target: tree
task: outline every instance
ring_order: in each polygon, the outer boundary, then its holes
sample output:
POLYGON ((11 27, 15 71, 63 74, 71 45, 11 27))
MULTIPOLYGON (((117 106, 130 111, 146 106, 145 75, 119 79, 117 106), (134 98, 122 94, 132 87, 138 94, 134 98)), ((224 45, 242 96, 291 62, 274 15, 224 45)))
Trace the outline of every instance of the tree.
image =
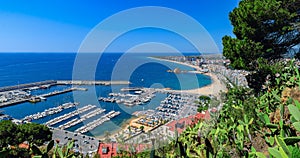
POLYGON ((23 141, 27 141, 30 143, 32 143, 38 145, 38 146, 43 145, 44 142, 49 141, 52 139, 52 133, 49 128, 44 125, 42 125, 34 123, 26 123, 28 124, 23 124, 19 125, 19 130, 23 135, 23 141))
POLYGON ((23 142, 18 139, 16 139, 18 134, 18 126, 10 121, 1 121, 0 124, 0 147, 3 148, 8 147, 8 145, 13 145, 15 146, 21 143, 21 142, 23 142))
POLYGON ((111 133, 109 131, 105 131, 105 132, 104 136, 105 140, 104 139, 105 143, 110 143, 111 141, 111 137, 110 139, 111 133))
POLYGON ((29 149, 19 148, 19 144, 25 141, 27 141, 31 144, 35 144, 39 146, 43 144, 46 141, 50 141, 52 137, 52 132, 46 126, 33 123, 24 124, 20 125, 17 125, 10 121, 0 121, 0 156, 6 154, 7 157, 30 157, 30 147, 29 145, 29 149), (8 146, 11 145, 10 149, 8 146))
POLYGON ((47 149, 42 150, 38 147, 35 145, 34 144, 31 148, 32 152, 35 156, 40 156, 42 158, 47 158, 50 151, 53 147, 54 145, 54 140, 51 140, 48 144, 46 148, 47 149))
POLYGON ((144 132, 144 126, 140 126, 141 131, 144 132))
POLYGON ((296 0, 242 0, 239 4, 229 15, 230 21, 234 28, 233 33, 235 34, 236 38, 228 36, 223 37, 223 55, 231 60, 231 67, 239 69, 254 70, 257 65, 257 59, 262 58, 267 60, 280 58, 284 54, 285 54, 300 43, 300 33, 295 24, 299 23, 300 19, 299 10, 300 12, 300 3, 296 0))

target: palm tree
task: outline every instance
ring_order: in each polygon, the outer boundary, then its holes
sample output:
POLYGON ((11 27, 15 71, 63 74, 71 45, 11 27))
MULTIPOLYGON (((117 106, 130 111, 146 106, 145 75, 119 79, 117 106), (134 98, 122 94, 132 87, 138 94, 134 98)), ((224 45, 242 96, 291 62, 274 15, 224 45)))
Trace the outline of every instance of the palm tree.
POLYGON ((131 135, 131 126, 128 126, 129 134, 130 137, 131 135))
POLYGON ((105 139, 105 143, 110 143, 111 142, 110 135, 111 137, 111 133, 109 131, 105 131, 105 137, 104 135, 105 139))
POLYGON ((141 131, 144 132, 144 126, 140 126, 141 131))
POLYGON ((140 136, 142 140, 142 144, 143 143, 146 136, 143 134, 140 136))

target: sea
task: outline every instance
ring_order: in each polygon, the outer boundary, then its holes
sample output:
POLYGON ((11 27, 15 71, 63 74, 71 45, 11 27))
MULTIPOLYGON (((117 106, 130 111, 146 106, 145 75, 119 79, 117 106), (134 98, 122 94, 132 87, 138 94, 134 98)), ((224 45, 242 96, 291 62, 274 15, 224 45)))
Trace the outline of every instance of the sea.
MULTIPOLYGON (((93 86, 85 85, 79 87, 87 88, 89 91, 75 91, 49 97, 44 101, 36 103, 31 103, 27 102, 2 108, 0 108, 1 112, 17 119, 21 119, 28 115, 43 111, 48 108, 55 107, 68 102, 80 101, 80 107, 90 104, 106 109, 106 113, 112 110, 121 111, 120 115, 90 131, 87 135, 97 136, 101 136, 107 131, 111 132, 118 130, 128 119, 132 118, 132 112, 150 109, 155 109, 167 95, 158 93, 150 102, 143 105, 128 107, 124 105, 115 103, 100 102, 96 99, 101 96, 106 98, 110 92, 120 92, 120 89, 126 87, 141 87, 164 88, 168 88, 176 90, 182 90, 198 88, 211 84, 211 78, 202 74, 188 73, 183 73, 177 74, 168 72, 168 70, 173 70, 178 67, 181 70, 193 70, 193 68, 175 63, 154 59, 148 57, 171 56, 175 54, 169 53, 104 53, 100 55, 96 53, 63 53, 0 53, 0 87, 36 82, 47 80, 58 80, 89 79, 90 75, 95 80, 121 80, 130 81, 130 85, 93 86), (97 61, 96 63, 88 61, 97 61)), ((68 113, 75 110, 75 107, 61 111, 63 112, 56 114, 37 120, 32 121, 41 124, 61 115, 68 113)), ((71 87, 69 86, 53 86, 48 89, 41 89, 32 91, 31 94, 42 94, 71 87)), ((66 130, 73 131, 96 118, 92 117, 84 122, 66 130)), ((74 118, 72 118, 53 126, 56 127, 69 121, 74 118)), ((193 53, 185 53, 182 55, 200 55, 193 53)))

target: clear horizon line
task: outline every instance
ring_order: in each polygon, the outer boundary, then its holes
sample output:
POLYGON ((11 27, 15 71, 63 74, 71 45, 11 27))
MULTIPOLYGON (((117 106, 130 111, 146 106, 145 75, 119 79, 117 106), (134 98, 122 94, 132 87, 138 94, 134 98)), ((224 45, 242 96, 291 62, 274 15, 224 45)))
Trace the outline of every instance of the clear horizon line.
MULTIPOLYGON (((42 51, 26 51, 22 52, 20 51, 12 52, 14 51, 10 52, 1 52, 0 50, 0 53, 17 53, 15 54, 20 53, 71 53, 69 54, 74 53, 72 54, 80 53, 78 52, 69 52, 61 51, 63 52, 53 51, 54 52, 48 51, 50 52, 42 51)), ((154 53, 152 54, 159 53, 179 53, 177 52, 131 52, 115 51, 110 51, 106 52, 101 52, 103 53, 154 53)), ((181 53, 192 53, 207 54, 221 54, 223 53, 213 52, 195 52, 187 51, 185 52, 178 52, 181 53)), ((100 52, 79 52, 81 53, 100 53, 100 52)))

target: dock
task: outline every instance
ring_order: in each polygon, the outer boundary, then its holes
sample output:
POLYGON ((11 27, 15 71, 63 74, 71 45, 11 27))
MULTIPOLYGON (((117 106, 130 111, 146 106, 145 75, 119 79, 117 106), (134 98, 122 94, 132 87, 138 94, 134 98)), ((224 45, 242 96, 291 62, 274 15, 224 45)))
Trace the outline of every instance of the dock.
POLYGON ((16 99, 5 102, 0 103, 0 108, 8 106, 22 103, 30 101, 33 98, 44 98, 52 96, 61 94, 77 90, 83 90, 83 89, 75 87, 71 87, 73 88, 68 88, 60 91, 56 91, 45 94, 40 95, 36 96, 34 96, 27 98, 16 98, 16 99))
POLYGON ((73 119, 70 121, 64 124, 59 126, 59 129, 66 129, 74 126, 88 119, 97 115, 101 114, 107 110, 103 109, 97 108, 97 109, 86 114, 82 116, 81 115, 79 120, 78 118, 73 119))
POLYGON ((111 97, 99 97, 98 99, 99 101, 108 102, 115 102, 118 104, 123 104, 127 106, 131 106, 140 105, 144 104, 150 101, 155 97, 155 93, 156 93, 155 89, 149 88, 141 88, 137 87, 139 88, 126 88, 122 90, 124 91, 134 91, 134 94, 126 93, 109 93, 109 96, 111 97))
POLYGON ((48 85, 46 86, 56 85, 57 83, 57 81, 53 80, 49 80, 45 81, 37 82, 32 83, 22 84, 11 86, 2 87, 0 88, 0 92, 10 91, 15 90, 28 89, 26 88, 36 87, 43 86, 48 85))
POLYGON ((38 97, 48 97, 61 94, 73 91, 77 90, 81 90, 76 87, 71 87, 73 88, 68 88, 64 90, 51 92, 46 94, 39 95, 38 97))
POLYGON ((29 121, 29 122, 33 120, 37 120, 48 116, 51 115, 59 113, 66 109, 72 108, 77 106, 80 103, 74 103, 68 102, 70 103, 65 103, 56 107, 51 108, 47 109, 42 112, 38 112, 38 113, 27 116, 22 119, 22 120, 29 121))
POLYGON ((45 80, 47 81, 35 82, 31 83, 21 84, 10 86, 0 87, 0 92, 10 91, 15 90, 20 90, 29 89, 34 87, 38 87, 45 88, 43 87, 49 88, 50 86, 61 85, 125 85, 132 84, 128 81, 107 81, 89 80, 45 80))
POLYGON ((126 87, 124 88, 123 88, 120 90, 124 92, 125 91, 139 91, 145 88, 143 87, 126 87))
MULTIPOLYGON (((106 86, 113 85, 125 85, 132 84, 128 81, 107 81, 87 80, 46 80, 48 81, 34 82, 35 83, 20 84, 12 86, 0 87, 0 95, 4 95, 10 93, 14 91, 21 91, 27 94, 26 90, 46 89, 52 86, 63 85, 102 85, 106 86)), ((64 90, 51 92, 50 93, 44 94, 37 96, 32 96, 20 97, 16 96, 13 98, 7 99, 4 101, 0 102, 0 108, 17 104, 23 103, 29 101, 36 102, 40 101, 35 99, 44 98, 69 92, 77 90, 85 91, 89 90, 87 88, 77 87, 73 87, 64 90)))
POLYGON ((96 105, 87 105, 85 106, 80 108, 76 110, 66 114, 60 116, 48 121, 48 122, 45 123, 45 125, 50 126, 52 126, 63 121, 73 117, 80 114, 85 112, 94 108, 96 108, 96 105))
POLYGON ((23 103, 29 101, 29 99, 16 99, 18 100, 14 100, 6 102, 0 103, 0 108, 12 105, 23 103))
POLYGON ((56 83, 58 85, 107 85, 105 86, 114 85, 125 85, 132 84, 128 81, 100 81, 94 80, 96 81, 90 80, 57 80, 56 83))
POLYGON ((78 132, 82 134, 90 131, 91 130, 92 130, 98 126, 104 123, 105 122, 109 121, 110 119, 115 117, 121 114, 121 112, 119 111, 115 112, 117 111, 110 111, 110 112, 104 115, 98 119, 95 120, 75 130, 75 132, 78 132))

